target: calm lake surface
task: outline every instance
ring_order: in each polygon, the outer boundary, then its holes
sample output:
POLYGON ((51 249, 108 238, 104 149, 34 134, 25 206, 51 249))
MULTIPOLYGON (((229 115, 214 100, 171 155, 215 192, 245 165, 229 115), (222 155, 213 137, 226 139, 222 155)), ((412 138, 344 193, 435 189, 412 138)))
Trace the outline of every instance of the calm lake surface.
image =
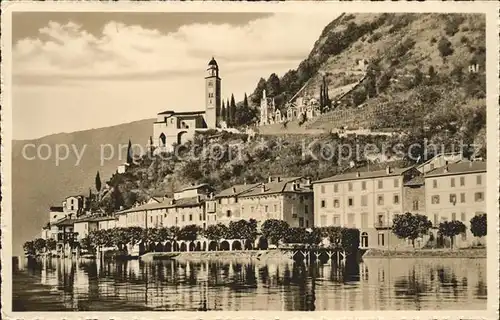
POLYGON ((407 259, 369 259, 340 268, 324 264, 305 265, 300 263, 282 264, 244 264, 217 262, 181 263, 174 261, 162 261, 146 263, 137 260, 120 262, 79 262, 69 259, 50 259, 27 262, 24 258, 14 267, 13 282, 13 311, 54 311, 58 310, 101 311, 154 310, 205 311, 271 310, 286 311, 337 310, 389 310, 486 309, 487 297, 486 272, 486 259, 429 259, 407 259))

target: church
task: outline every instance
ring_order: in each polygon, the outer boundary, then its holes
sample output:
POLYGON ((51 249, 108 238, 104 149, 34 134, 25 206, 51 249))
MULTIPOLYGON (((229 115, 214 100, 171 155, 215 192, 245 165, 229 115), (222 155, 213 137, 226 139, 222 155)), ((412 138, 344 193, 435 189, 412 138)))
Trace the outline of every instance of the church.
POLYGON ((169 110, 158 113, 157 118, 153 126, 153 145, 160 152, 169 152, 173 151, 175 145, 182 144, 193 139, 196 132, 203 131, 210 129, 216 129, 217 125, 217 112, 221 107, 221 79, 219 76, 219 68, 216 61, 213 57, 208 64, 207 73, 205 77, 205 111, 200 111, 178 112, 169 110))

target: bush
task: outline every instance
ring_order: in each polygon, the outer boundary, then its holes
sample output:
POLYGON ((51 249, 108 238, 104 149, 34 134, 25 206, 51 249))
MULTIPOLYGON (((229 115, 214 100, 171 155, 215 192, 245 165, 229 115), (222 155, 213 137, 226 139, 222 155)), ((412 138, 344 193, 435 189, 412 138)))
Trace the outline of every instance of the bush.
POLYGON ((439 42, 438 45, 438 49, 442 57, 445 57, 450 55, 454 52, 451 43, 447 38, 443 37, 439 42))

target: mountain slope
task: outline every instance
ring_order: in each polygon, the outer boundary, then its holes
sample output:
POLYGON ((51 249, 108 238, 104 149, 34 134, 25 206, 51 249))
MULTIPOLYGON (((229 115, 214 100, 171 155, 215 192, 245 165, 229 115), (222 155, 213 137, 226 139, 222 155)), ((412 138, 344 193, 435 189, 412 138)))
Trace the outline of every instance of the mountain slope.
MULTIPOLYGON (((364 105, 388 104, 388 111, 374 122, 398 123, 397 118, 385 119, 383 115, 391 114, 394 110, 405 113, 405 104, 416 105, 428 104, 427 100, 420 98, 425 94, 433 95, 436 108, 448 108, 454 105, 485 105, 485 17, 477 14, 437 14, 385 13, 383 14, 345 14, 326 26, 307 58, 301 62, 296 70, 291 70, 278 79, 274 73, 266 80, 261 79, 250 100, 257 106, 264 88, 269 98, 273 96, 280 109, 284 109, 286 103, 301 87, 306 96, 319 97, 321 86, 325 77, 330 93, 330 97, 333 102, 340 96, 334 93, 336 88, 356 82, 360 79, 358 60, 367 60, 366 77, 363 83, 333 106, 339 108, 353 108, 364 105), (469 66, 479 66, 478 72, 469 73, 469 66), (446 101, 450 97, 457 97, 452 101, 446 101), (403 105, 394 105, 403 101, 403 105)), ((432 117, 431 110, 425 110, 426 115, 432 117)), ((332 129, 326 124, 322 125, 323 129, 332 129)), ((472 107, 474 113, 479 111, 472 107)))
MULTIPOLYGON (((15 232, 13 234, 13 246, 14 254, 22 254, 22 244, 28 239, 39 236, 41 227, 47 222, 49 205, 59 205, 66 196, 73 194, 88 194, 91 186, 95 191, 94 180, 98 170, 104 185, 119 164, 125 161, 126 147, 130 138, 133 143, 145 145, 152 133, 152 119, 148 119, 120 125, 70 133, 64 133, 52 135, 33 140, 13 141, 12 164, 13 223, 15 232), (52 148, 52 157, 47 160, 36 159, 28 160, 23 155, 23 147, 31 144, 38 146, 46 144, 52 148), (75 147, 80 155, 84 149, 80 162, 77 166, 77 157, 73 151, 69 155, 67 159, 56 165, 54 156, 56 145, 67 145, 71 150, 75 147), (114 146, 115 154, 112 159, 101 162, 100 157, 102 145, 106 158, 111 158, 108 144, 114 146), (119 145, 124 145, 119 152, 119 145)), ((26 147, 26 154, 29 158, 36 156, 36 149, 32 147, 26 147)), ((47 155, 47 146, 40 149, 43 157, 47 155)), ((61 156, 63 150, 60 146, 61 156)))

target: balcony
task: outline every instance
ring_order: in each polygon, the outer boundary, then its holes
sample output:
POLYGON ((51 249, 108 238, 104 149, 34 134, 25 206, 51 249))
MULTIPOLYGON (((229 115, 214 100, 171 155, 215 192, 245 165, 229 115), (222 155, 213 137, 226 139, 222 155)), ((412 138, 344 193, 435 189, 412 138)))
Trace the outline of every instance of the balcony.
POLYGON ((377 229, 388 229, 392 227, 392 222, 386 221, 377 221, 374 223, 374 227, 377 229))

